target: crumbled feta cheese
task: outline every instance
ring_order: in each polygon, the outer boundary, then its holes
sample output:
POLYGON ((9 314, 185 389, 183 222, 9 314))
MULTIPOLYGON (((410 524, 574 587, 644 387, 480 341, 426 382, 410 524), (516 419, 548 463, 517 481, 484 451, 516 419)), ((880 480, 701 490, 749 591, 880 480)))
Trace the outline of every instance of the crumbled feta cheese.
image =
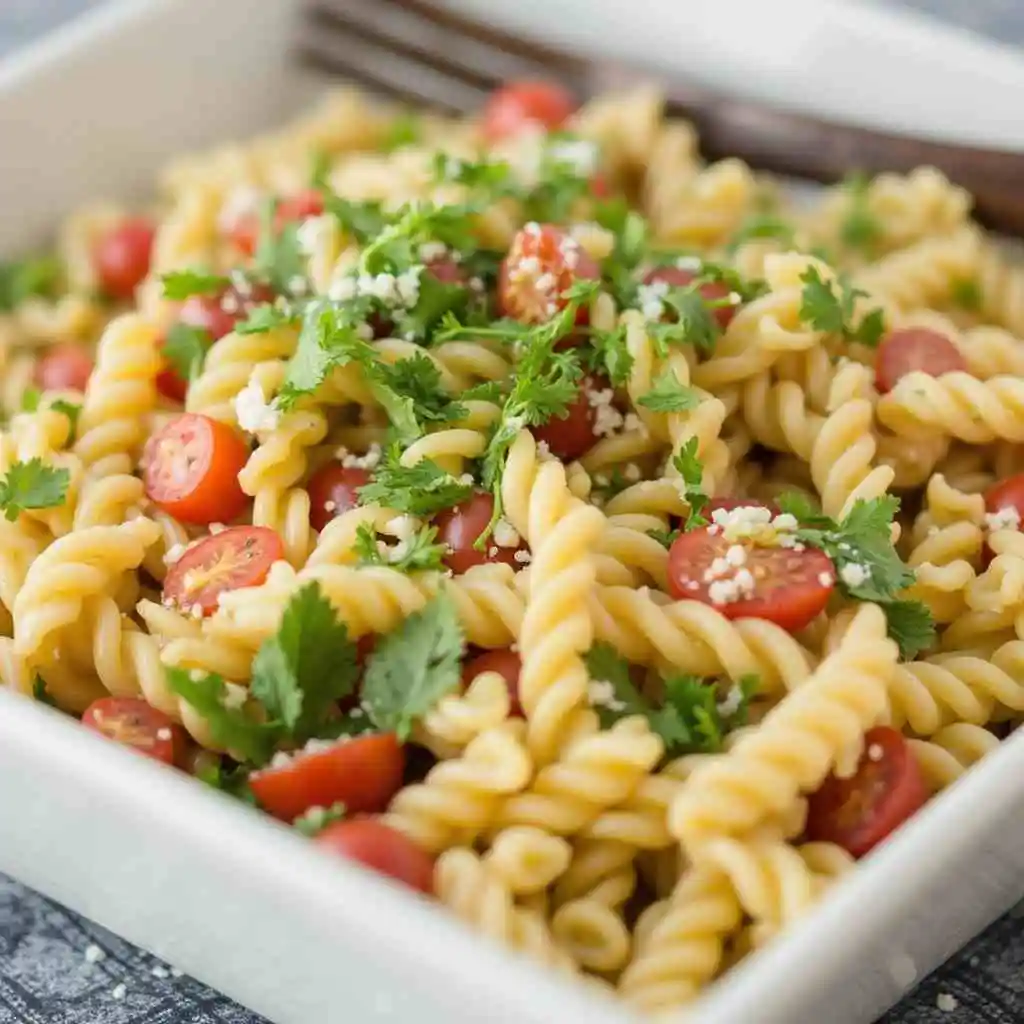
POLYGON ((496 545, 501 548, 514 548, 518 546, 520 542, 520 536, 516 530, 508 520, 503 517, 499 517, 494 526, 492 533, 493 538, 496 545))
POLYGON ((743 694, 741 689, 735 682, 730 688, 725 697, 717 703, 717 709, 722 716, 727 718, 733 716, 739 709, 742 704, 743 698, 743 694))
POLYGON ((287 281, 287 290, 294 295, 299 296, 304 295, 308 290, 308 283, 305 277, 300 274, 295 274, 287 281))
POLYGON ((329 299, 338 302, 344 302, 349 301, 357 295, 358 291, 357 281, 354 277, 347 275, 342 277, 332 279, 328 286, 327 293, 329 299))
POLYGON ((703 266, 703 261, 698 256, 681 256, 676 261, 676 266, 680 269, 688 271, 696 272, 701 270, 703 266))
POLYGON ((236 314, 240 312, 241 306, 238 296, 233 290, 226 290, 220 300, 219 305, 222 310, 230 314, 236 314))
POLYGON ((818 575, 818 581, 821 586, 827 587, 832 585, 834 581, 830 573, 825 570, 818 575))
POLYGON ((401 273, 396 279, 395 285, 399 300, 399 304, 410 310, 418 303, 420 285, 420 275, 423 269, 422 265, 417 265, 401 273))
POLYGON ((168 978, 170 974, 169 970, 160 964, 152 966, 150 974, 154 977, 162 980, 168 978))
POLYGON ((954 995, 947 993, 940 993, 937 998, 936 1003, 937 1008, 944 1013, 954 1013, 960 1004, 954 995))
POLYGON ((612 388, 600 389, 587 388, 585 392, 587 402, 595 412, 593 432, 598 437, 605 437, 613 435, 621 430, 625 421, 623 414, 613 405, 614 393, 612 388))
POLYGON ((985 514, 985 525, 989 531, 1006 530, 1019 530, 1021 525, 1021 516, 1016 507, 1010 505, 993 512, 985 514))
POLYGON ((588 700, 591 706, 601 706, 613 711, 625 710, 626 705, 616 698, 614 686, 609 680, 594 680, 589 683, 587 688, 588 700))
POLYGON ((166 727, 163 727, 157 730, 156 735, 157 739, 165 741, 170 741, 173 737, 173 733, 171 729, 166 727))
POLYGON ((222 204, 217 216, 217 225, 222 234, 228 234, 246 217, 257 213, 262 198, 260 192, 250 185, 240 185, 230 191, 222 204))
POLYGON ((731 291, 728 296, 728 301, 733 305, 739 305, 742 301, 742 297, 739 293, 735 291, 731 291))
POLYGON ((445 257, 449 251, 443 242, 435 241, 428 241, 420 245, 418 251, 418 258, 422 263, 427 264, 445 257))
POLYGON ((222 704, 225 708, 237 710, 242 708, 246 702, 249 693, 245 687, 229 682, 225 682, 222 700, 222 704))
POLYGON ((513 555, 514 561, 524 566, 529 564, 532 560, 532 555, 527 549, 519 549, 513 555))
POLYGON ((304 219, 299 225, 296 232, 296 238, 300 251, 309 257, 315 253, 333 230, 332 217, 325 214, 311 216, 304 219))
MULTIPOLYGON (((457 478, 458 483, 464 486, 472 486, 475 482, 472 474, 466 471, 457 478)), ((538 451, 540 447, 538 444, 538 451)))
POLYGON ((667 295, 669 288, 668 282, 661 280, 657 280, 649 284, 642 284, 638 286, 637 293, 639 308, 646 320, 654 322, 660 320, 664 313, 663 298, 667 295))
POLYGON ((845 585, 849 587, 856 587, 861 586, 869 581, 871 577, 871 572, 870 567, 857 563, 846 563, 839 571, 839 575, 845 585))
POLYGON ((627 482, 634 483, 639 481, 642 475, 640 467, 635 463, 632 462, 625 465, 622 472, 623 477, 627 482))
POLYGON ((104 950, 96 944, 90 944, 85 948, 84 957, 87 963, 96 963, 102 961, 106 955, 104 950))
POLYGON ((124 999, 128 990, 124 983, 120 983, 114 987, 111 992, 111 997, 115 1000, 119 1001, 124 999))
POLYGON ((208 527, 210 534, 215 535, 227 529, 226 524, 219 522, 211 522, 208 527))
POLYGON ((261 385, 257 379, 250 379, 249 383, 237 395, 234 402, 237 419, 240 427, 247 432, 253 434, 276 430, 280 420, 280 413, 273 401, 268 402, 261 385))
POLYGON ((878 744, 873 742, 867 749, 867 756, 870 761, 875 762, 881 761, 883 756, 883 748, 878 744))
POLYGON ((361 468, 370 470, 377 467, 382 456, 380 444, 371 444, 366 453, 361 456, 350 453, 346 448, 339 448, 336 453, 344 468, 361 468))
POLYGON ((183 976, 184 972, 177 968, 172 967, 170 971, 172 978, 179 978, 183 976))
POLYGON ((205 674, 202 669, 196 668, 190 669, 189 676, 192 682, 202 682, 205 677, 205 674))

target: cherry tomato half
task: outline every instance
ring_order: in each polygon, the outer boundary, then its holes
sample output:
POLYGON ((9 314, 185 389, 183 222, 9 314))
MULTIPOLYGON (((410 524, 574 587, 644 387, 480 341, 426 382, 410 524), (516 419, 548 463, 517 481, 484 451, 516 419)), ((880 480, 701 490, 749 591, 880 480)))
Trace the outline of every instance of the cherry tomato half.
POLYGON ((355 861, 427 895, 433 895, 433 859, 404 834, 386 825, 377 818, 365 817, 333 822, 314 837, 314 842, 326 850, 355 861))
POLYGON ((466 661, 463 666, 461 678, 463 692, 477 676, 485 672, 496 672, 504 678, 511 702, 510 714, 514 717, 523 717, 524 713, 519 698, 519 678, 522 666, 519 654, 509 649, 499 649, 484 652, 466 661))
POLYGON ((166 715, 140 698, 103 697, 93 702, 82 715, 82 723, 88 728, 160 762, 170 765, 181 762, 187 747, 187 738, 183 728, 166 715))
POLYGON ((405 762, 404 750, 394 733, 380 733, 342 739, 324 748, 307 753, 300 751, 280 767, 270 766, 252 774, 249 779, 252 790, 261 806, 278 819, 290 822, 313 806, 328 807, 336 802, 343 802, 348 813, 382 812, 401 785, 405 762))
MULTIPOLYGON (((500 268, 498 286, 498 302, 501 314, 527 324, 547 322, 568 304, 565 294, 577 281, 597 279, 601 274, 598 265, 573 238, 557 225, 528 224, 517 233, 500 268)), ((582 306, 577 313, 576 324, 585 324, 589 318, 589 310, 582 306)))
POLYGON ((103 291, 114 298, 128 300, 132 298, 136 288, 149 273, 151 253, 156 228, 148 218, 137 217, 125 220, 101 237, 94 246, 93 259, 98 279, 103 291))
POLYGON ((63 390, 68 389, 84 392, 94 364, 92 358, 84 346, 74 343, 62 343, 53 347, 40 359, 35 368, 34 379, 37 385, 44 390, 63 390))
POLYGON ((486 139, 493 143, 505 138, 512 137, 537 126, 549 131, 559 128, 569 118, 576 108, 576 104, 571 94, 559 84, 540 81, 522 81, 510 83, 497 90, 490 96, 484 109, 482 129, 486 139))
POLYGON ((248 450, 238 434, 225 424, 200 414, 184 413, 169 422, 147 442, 143 455, 144 479, 147 496, 176 518, 185 522, 202 524, 230 521, 238 516, 248 500, 236 478, 248 459, 248 450))
POLYGON ((546 423, 530 428, 535 439, 546 444, 551 452, 564 461, 571 461, 579 458, 592 447, 597 439, 595 428, 597 417, 597 408, 591 401, 591 394, 596 390, 602 390, 600 383, 586 377, 582 383, 577 397, 567 408, 564 416, 552 416, 546 423))
POLYGON ((890 332, 881 342, 876 353, 875 369, 877 390, 881 393, 889 392, 903 376, 915 370, 936 377, 955 371, 967 372, 967 363, 951 339, 940 333, 926 328, 908 328, 890 332))
POLYGON ((849 778, 828 777, 818 791, 810 796, 808 803, 807 837, 811 839, 837 843, 855 857, 862 857, 894 831, 926 802, 928 793, 921 771, 905 738, 895 729, 880 726, 869 730, 864 739, 864 752, 855 774, 849 778))
MULTIPOLYGON (((274 231, 279 234, 287 224, 322 214, 324 209, 323 195, 315 189, 306 189, 280 201, 274 214, 274 231)), ((239 218, 230 229, 229 236, 233 244, 243 253, 250 256, 254 255, 258 243, 260 226, 258 216, 253 213, 247 213, 239 218)))
POLYGON ((368 484, 372 478, 366 469, 358 467, 345 467, 336 461, 322 467, 309 481, 307 488, 310 500, 310 523, 317 530, 321 532, 330 520, 347 512, 359 505, 358 489, 368 484))
POLYGON ((811 548, 800 550, 794 548, 745 546, 746 561, 743 566, 728 571, 722 580, 704 580, 717 559, 724 559, 728 550, 734 545, 719 533, 703 528, 684 533, 674 541, 669 553, 668 576, 670 592, 678 599, 696 600, 711 605, 727 618, 757 618, 767 620, 791 632, 799 631, 823 610, 835 585, 835 572, 831 560, 821 551, 811 548), (753 578, 753 592, 736 600, 715 601, 713 597, 723 587, 714 584, 736 579, 745 571, 753 578))
MULTIPOLYGON (((696 272, 671 265, 651 269, 643 278, 645 284, 664 282, 671 288, 688 286, 696 277, 696 272)), ((701 284, 698 289, 701 296, 708 302, 720 302, 729 298, 730 289, 722 282, 715 281, 701 284)), ((728 301, 723 305, 716 305, 712 311, 714 318, 722 330, 727 329, 739 306, 728 301)))
POLYGON ((165 580, 163 592, 166 599, 186 610, 198 606, 205 615, 217 610, 219 595, 226 591, 261 585, 265 579, 272 564, 284 557, 283 543, 277 533, 267 527, 238 526, 228 528, 205 538, 187 549, 181 557, 170 569, 165 580))
POLYGON ((457 574, 463 574, 471 567, 491 562, 502 562, 517 569, 521 566, 515 559, 515 553, 523 549, 523 544, 512 547, 497 546, 492 535, 480 550, 473 545, 491 521, 494 508, 494 497, 488 492, 478 492, 462 503, 437 515, 434 522, 438 532, 438 542, 448 546, 449 552, 444 559, 445 565, 457 574))

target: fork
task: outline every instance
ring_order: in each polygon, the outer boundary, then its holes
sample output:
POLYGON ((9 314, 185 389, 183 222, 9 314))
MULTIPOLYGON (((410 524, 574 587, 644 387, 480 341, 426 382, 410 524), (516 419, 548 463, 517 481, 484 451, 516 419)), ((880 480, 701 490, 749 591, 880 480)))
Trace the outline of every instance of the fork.
MULTIPOLYGON (((342 75, 388 97, 453 114, 477 111, 488 93, 510 79, 543 78, 559 80, 581 97, 647 82, 651 77, 620 63, 573 54, 488 26, 427 0, 315 0, 308 8, 298 37, 298 56, 306 65, 342 75)), ((690 119, 700 133, 702 151, 709 160, 738 156, 755 168, 827 183, 840 180, 850 172, 908 171, 919 165, 933 165, 974 194, 978 220, 1007 233, 1024 235, 1024 157, 1010 152, 929 141, 832 122, 748 100, 726 96, 689 83, 664 82, 667 114, 690 119)))

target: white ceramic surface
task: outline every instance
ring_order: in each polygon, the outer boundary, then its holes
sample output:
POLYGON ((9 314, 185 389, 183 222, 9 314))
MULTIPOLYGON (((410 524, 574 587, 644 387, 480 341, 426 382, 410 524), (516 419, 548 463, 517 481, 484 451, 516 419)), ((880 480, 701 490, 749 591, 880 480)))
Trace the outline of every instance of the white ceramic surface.
MULTIPOLYGON (((436 910, 349 865, 328 861, 280 826, 91 735, 47 709, 0 691, 0 867, 283 1024, 390 1019, 442 1024, 512 1021, 612 1024, 630 1019, 625 1009, 510 957, 436 910)), ((287 28, 297 3, 232 0, 129 0, 91 15, 0 69, 0 254, 37 239, 72 205, 97 195, 141 194, 157 168, 174 152, 244 134, 281 118, 304 90, 286 62, 287 28)), ((925 811, 843 885, 809 921, 715 987, 695 1015, 704 1024, 864 1024, 1024 892, 1024 814, 1017 780, 1024 776, 1024 737, 1016 738, 925 811)), ((756 68, 710 28, 739 6, 739 0, 702 4, 699 23, 685 4, 646 0, 642 34, 617 4, 589 5, 585 32, 568 29, 583 0, 543 5, 523 0, 517 8, 502 4, 501 16, 544 18, 552 34, 649 50, 652 62, 684 65, 739 90, 756 77, 759 90, 799 73, 802 92, 821 96, 864 88, 862 62, 831 60, 830 74, 798 55, 814 39, 851 40, 878 31, 873 13, 824 20, 825 1, 798 33, 779 29, 787 13, 810 8, 803 0, 772 0, 770 17, 744 21, 744 30, 761 35, 764 62, 756 68)), ((975 101, 1021 72, 996 48, 970 52, 904 18, 888 19, 880 51, 903 48, 940 55, 975 101)), ((952 122, 937 83, 931 95, 893 105, 921 103, 920 121, 964 134, 968 121, 952 122)))

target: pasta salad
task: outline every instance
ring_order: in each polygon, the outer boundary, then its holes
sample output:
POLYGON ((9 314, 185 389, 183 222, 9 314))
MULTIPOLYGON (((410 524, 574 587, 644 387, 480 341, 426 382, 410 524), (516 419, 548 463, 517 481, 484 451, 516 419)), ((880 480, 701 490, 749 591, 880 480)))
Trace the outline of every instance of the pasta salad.
POLYGON ((935 170, 844 180, 808 207, 737 160, 703 163, 692 126, 663 117, 661 98, 649 89, 578 103, 555 84, 515 82, 496 92, 478 117, 457 120, 390 108, 347 89, 281 131, 183 159, 167 168, 150 210, 98 203, 67 218, 52 252, 0 265, 0 511, 0 680, 81 719, 84 726, 257 807, 308 836, 329 855, 354 859, 437 901, 487 935, 653 1013, 677 1008, 805 913, 862 857, 1008 735, 1024 708, 1024 459, 1024 274, 970 218, 970 197, 935 170))

